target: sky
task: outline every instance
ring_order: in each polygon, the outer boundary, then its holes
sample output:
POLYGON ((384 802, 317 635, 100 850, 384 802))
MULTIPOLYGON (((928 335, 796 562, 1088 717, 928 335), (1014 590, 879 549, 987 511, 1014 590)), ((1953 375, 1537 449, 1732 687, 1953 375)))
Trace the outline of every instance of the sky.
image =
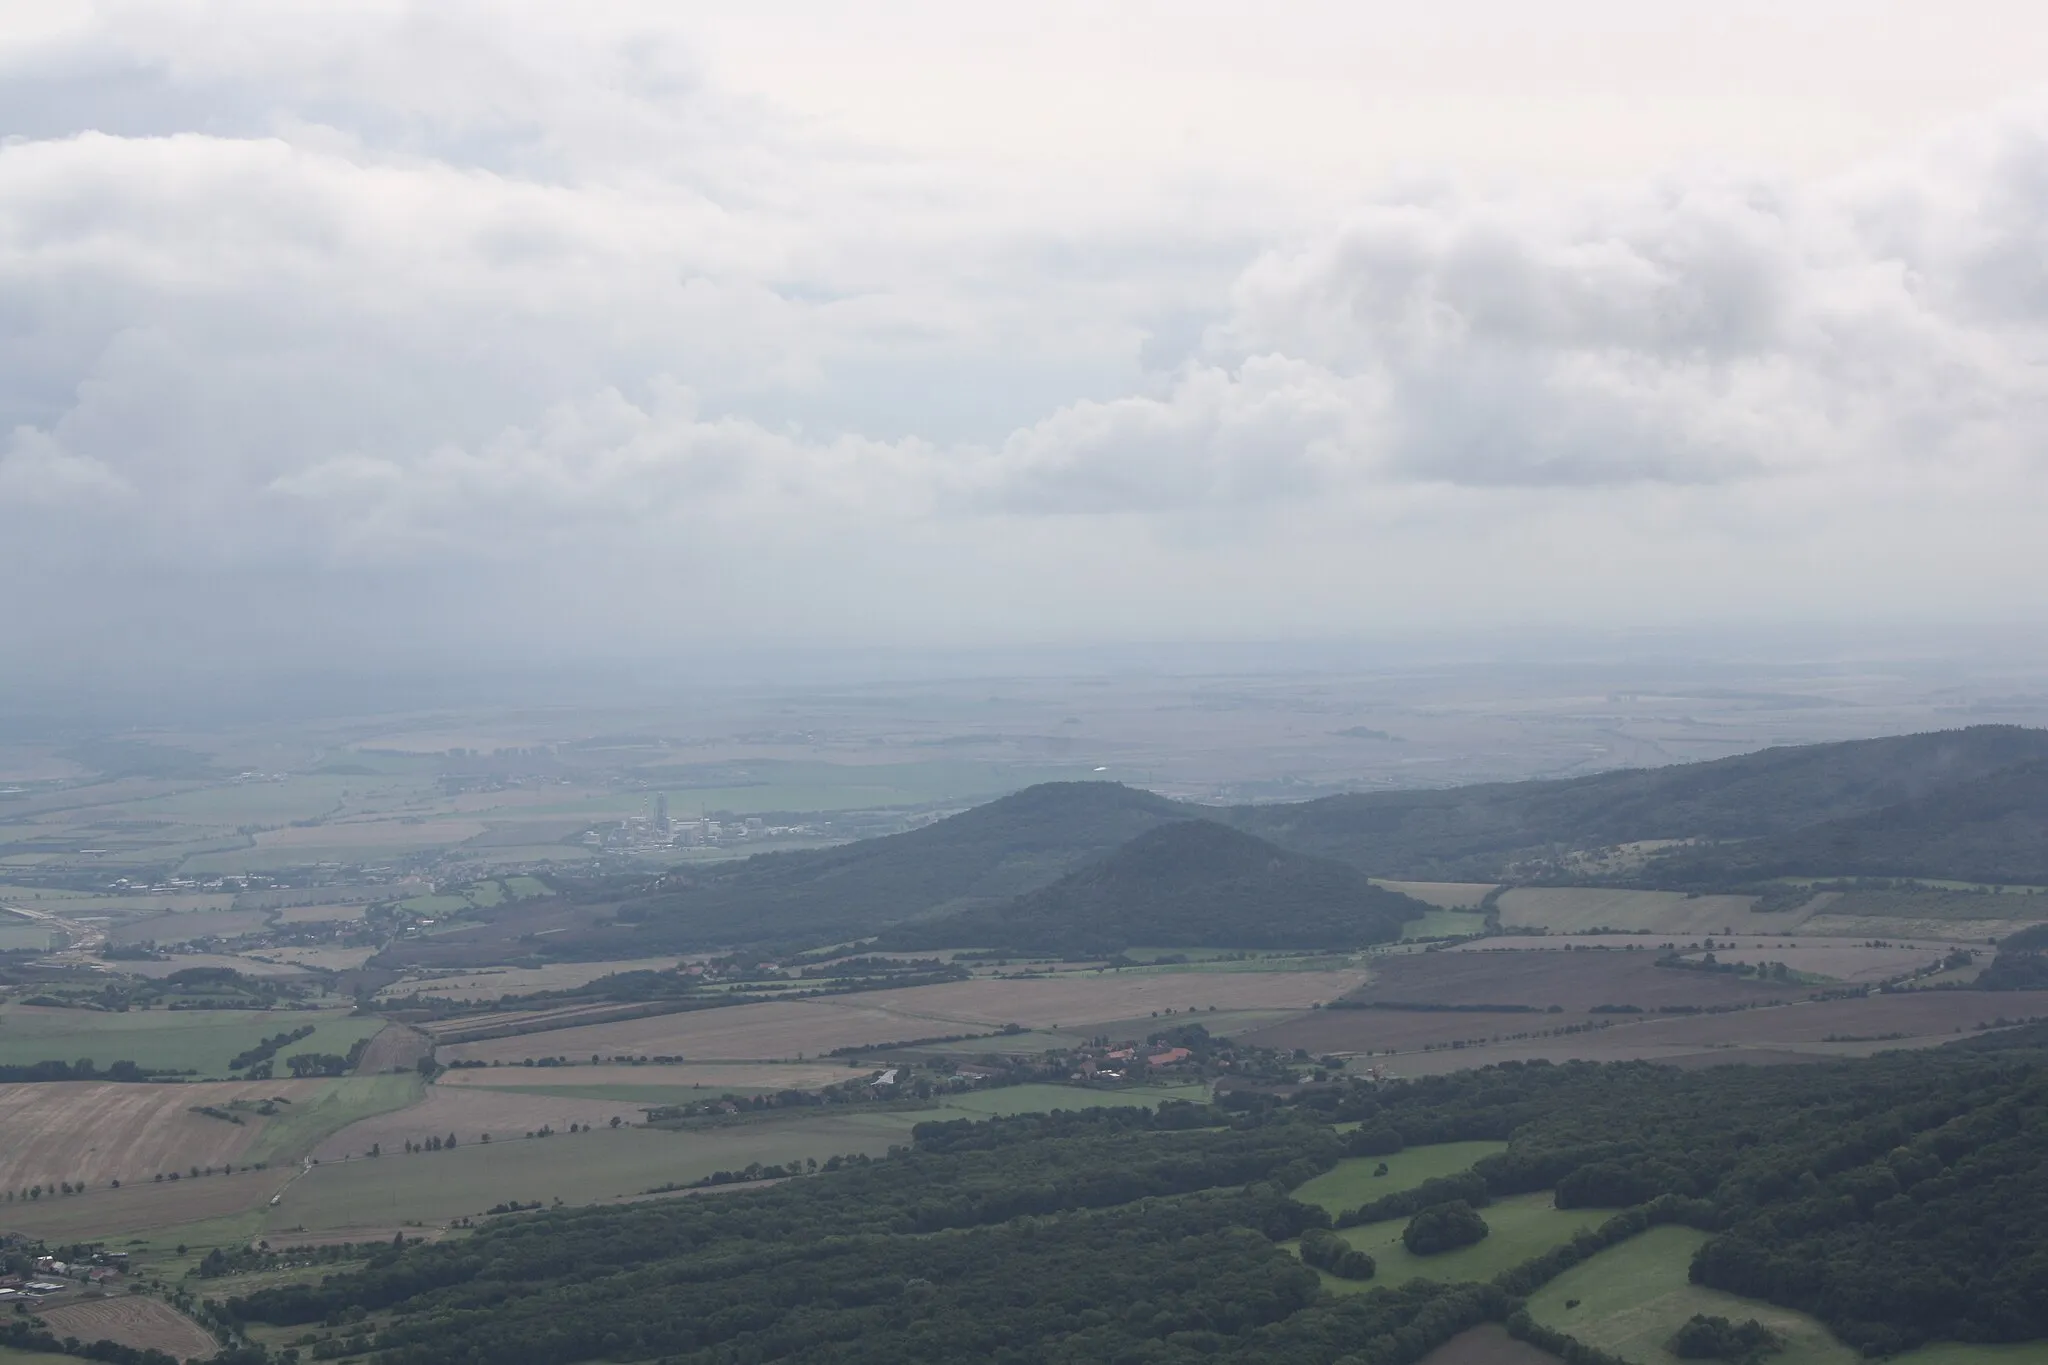
POLYGON ((1438 1, 1434 3, 811 3, 56 3, 0 3, 0 677, 176 662, 200 670, 674 656, 709 647, 948 647, 1369 637, 1379 631, 2039 622, 2048 464, 2048 6, 1986 0, 1438 1))

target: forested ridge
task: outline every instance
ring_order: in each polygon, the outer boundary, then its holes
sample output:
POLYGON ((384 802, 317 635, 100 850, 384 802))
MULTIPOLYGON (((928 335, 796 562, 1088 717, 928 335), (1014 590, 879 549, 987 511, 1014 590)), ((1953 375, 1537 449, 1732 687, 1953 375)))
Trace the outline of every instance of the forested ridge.
POLYGON ((1405 924, 1426 914, 1429 906, 1374 884, 1345 863, 1288 852, 1262 839, 1208 820, 1169 823, 1140 835, 1108 856, 1053 883, 997 907, 973 910, 897 928, 884 936, 883 945, 906 948, 978 946, 1014 952, 1078 956, 1115 953, 1134 944, 1175 947, 1216 945, 1252 949, 1345 949, 1398 939, 1405 924))
POLYGON ((1512 1065, 1413 1081, 1320 1086, 1289 1100, 1238 1094, 1221 1107, 1183 1104, 921 1125, 908 1152, 752 1192, 624 1207, 563 1210, 505 1220, 457 1241, 383 1251, 364 1269, 233 1300, 237 1319, 316 1328, 313 1357, 367 1349, 388 1365, 570 1365, 570 1361, 1256 1361, 1407 1365, 1466 1325, 1517 1319, 1517 1299, 1578 1260, 1660 1221, 1688 1221, 1712 1233, 1692 1265, 1695 1281, 1814 1313, 1854 1346, 1879 1355, 1930 1340, 2019 1341, 2048 1337, 2048 1047, 2038 1026, 1943 1049, 1816 1066, 1682 1072, 1641 1063, 1512 1065), (1336 1298, 1280 1243, 1333 1221, 1286 1192, 1342 1157, 1479 1137, 1510 1142, 1472 1170, 1334 1220, 1405 1216, 1435 1204, 1552 1189, 1560 1205, 1616 1210, 1608 1224, 1482 1286, 1409 1285, 1336 1298))
MULTIPOLYGON (((1063 782, 1032 787, 907 833, 821 850, 761 855, 731 864, 681 869, 646 882, 599 881, 571 892, 583 902, 611 906, 639 952, 747 944, 799 948, 894 930, 907 941, 934 942, 922 926, 942 920, 1001 931, 1006 948, 1064 950, 1074 943, 1058 900, 1129 906, 1165 894, 1174 861, 1152 858, 1153 886, 1126 879, 1113 896, 1101 896, 1104 871, 1124 852, 1124 873, 1141 864, 1162 828, 1197 820, 1257 837, 1291 860, 1290 920, 1306 935, 1320 924, 1328 947, 1351 941, 1338 906, 1358 903, 1358 891, 1315 863, 1334 862, 1373 877, 1467 880, 1577 876, 1571 852, 1647 840, 1697 840, 1616 877, 1643 885, 1730 890, 1781 876, 1951 877, 2048 883, 2048 731, 1980 725, 1948 732, 1771 749, 1710 762, 1600 773, 1581 778, 1333 796, 1305 802, 1225 809, 1193 806, 1110 782, 1063 782)), ((1217 896, 1205 924, 1206 946, 1250 947, 1275 928, 1217 896)), ((592 937, 580 930, 558 936, 549 953, 615 955, 628 950, 616 931, 592 937)), ((1086 942, 1086 952, 1171 940, 1141 934, 1122 943, 1086 942)))

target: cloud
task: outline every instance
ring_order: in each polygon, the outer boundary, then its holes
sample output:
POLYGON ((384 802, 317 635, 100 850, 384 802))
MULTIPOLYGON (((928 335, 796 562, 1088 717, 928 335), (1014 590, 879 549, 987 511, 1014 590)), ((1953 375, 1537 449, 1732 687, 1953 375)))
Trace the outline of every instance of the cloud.
MULTIPOLYGON (((0 53, 0 113, 26 134, 0 146, 0 449, 0 533, 35 564, 4 591, 51 611, 81 569, 276 592, 275 614, 313 577, 388 605, 393 572, 455 618, 483 581, 497 602, 580 583, 584 603, 766 557, 695 610, 713 628, 828 629, 888 593, 892 622, 989 620, 991 629, 1207 628, 1222 594, 1243 588, 1232 628, 1255 629, 1307 578, 1382 582, 1432 564, 1413 609, 1485 612, 1580 593, 1602 573, 1638 573, 1646 595, 1735 552, 1771 567, 1721 580, 1739 599, 1799 571, 1817 603, 1901 589, 1849 553, 1816 568, 1788 546, 1927 535, 1959 548, 1974 517, 2018 565, 2034 562, 2005 514, 2038 490, 2048 407, 2048 107, 2015 104, 1848 173, 1811 181, 1712 170, 1517 192, 1415 180, 1320 218, 1318 205, 1261 202, 1248 186, 1047 181, 1044 171, 868 146, 725 89, 688 38, 634 13, 502 24, 476 7, 363 6, 326 10, 311 28, 270 9, 121 9, 0 53), (1575 548, 1591 533, 1639 558, 1598 561, 1575 548)), ((1306 595, 1295 625, 1348 619, 1344 598, 1306 595)))

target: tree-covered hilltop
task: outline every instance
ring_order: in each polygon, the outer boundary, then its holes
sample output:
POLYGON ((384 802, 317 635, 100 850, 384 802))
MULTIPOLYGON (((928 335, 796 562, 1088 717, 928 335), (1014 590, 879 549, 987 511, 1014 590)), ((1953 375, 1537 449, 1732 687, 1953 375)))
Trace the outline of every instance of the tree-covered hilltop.
POLYGON ((502 1220, 460 1240, 384 1250, 359 1270, 253 1293, 227 1305, 233 1319, 305 1331, 313 1359, 368 1353, 382 1365, 571 1365, 576 1361, 769 1362, 1243 1362, 1408 1365, 1461 1329, 1489 1319, 1560 1345, 1517 1312, 1521 1297, 1581 1261, 1660 1222, 1686 1221, 1711 1233, 1692 1266, 1696 1282, 1815 1313, 1850 1343, 1876 1356, 1937 1339, 1995 1342, 2048 1338, 2048 1172, 2039 1135, 2048 1129, 2048 1030, 2030 1029, 1943 1049, 1808 1067, 1678 1071, 1645 1064, 1516 1064, 1434 1078, 1314 1087, 1289 1100, 1243 1093, 1223 1107, 1178 1104, 920 1125, 910 1151, 723 1197, 551 1212, 502 1220), (1480 1285, 1415 1283, 1333 1298, 1282 1242, 1330 1225, 1329 1215, 1285 1193, 1343 1157, 1472 1138, 1509 1141, 1469 1171, 1386 1197, 1335 1220, 1345 1226, 1548 1189, 1562 1206, 1614 1209, 1608 1221, 1480 1285))
MULTIPOLYGON (((1572 850, 1662 839, 1753 840, 1855 818, 1951 791, 2023 764, 2048 761, 2048 731, 2011 726, 1982 726, 1912 736, 1775 748, 1709 762, 1615 771, 1566 780, 1480 785, 1430 791, 1370 793, 1232 810, 1229 822, 1290 849, 1340 859, 1376 876, 1493 880, 1513 864, 1572 850)), ((1857 868, 1824 868, 1818 875, 1857 875, 1857 868)), ((2035 843, 2048 847, 2036 821, 2035 843)))
POLYGON ((1155 794, 1109 782, 1070 782, 1037 785, 916 830, 828 849, 758 855, 738 862, 677 870, 620 899, 619 918, 637 925, 636 946, 665 949, 730 944, 817 942, 868 935, 898 922, 1009 898, 1047 884, 1159 825, 1189 817, 1192 809, 1155 794))
POLYGON ((903 926, 885 936, 884 943, 905 948, 983 946, 1014 952, 1075 955, 1113 954, 1133 945, 1229 947, 1255 949, 1348 948, 1398 939, 1403 925, 1426 914, 1429 906, 1376 885, 1347 864, 1287 852, 1266 841, 1211 821, 1191 820, 1167 824, 1139 836, 1105 858, 1005 904, 903 926))

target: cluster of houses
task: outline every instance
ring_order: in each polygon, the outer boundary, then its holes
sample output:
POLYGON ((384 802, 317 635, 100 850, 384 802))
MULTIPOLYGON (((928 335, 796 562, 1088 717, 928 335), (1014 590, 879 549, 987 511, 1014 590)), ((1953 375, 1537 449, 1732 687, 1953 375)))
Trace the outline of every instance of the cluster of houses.
POLYGON ((1161 1069, 1184 1065, 1192 1059, 1192 1053, 1185 1047, 1173 1047, 1157 1050, 1134 1043, 1127 1043, 1108 1049, 1082 1049, 1077 1055, 1072 1078, 1082 1080, 1122 1080, 1134 1075, 1145 1075, 1161 1069))
MULTIPOLYGON (((114 1264, 88 1264, 64 1261, 51 1256, 40 1256, 35 1259, 32 1272, 0 1274, 0 1304, 12 1302, 33 1302, 49 1296, 88 1287, 105 1287, 120 1277, 120 1269, 114 1264)), ((126 1262, 125 1253, 111 1253, 105 1258, 109 1261, 126 1262)))

